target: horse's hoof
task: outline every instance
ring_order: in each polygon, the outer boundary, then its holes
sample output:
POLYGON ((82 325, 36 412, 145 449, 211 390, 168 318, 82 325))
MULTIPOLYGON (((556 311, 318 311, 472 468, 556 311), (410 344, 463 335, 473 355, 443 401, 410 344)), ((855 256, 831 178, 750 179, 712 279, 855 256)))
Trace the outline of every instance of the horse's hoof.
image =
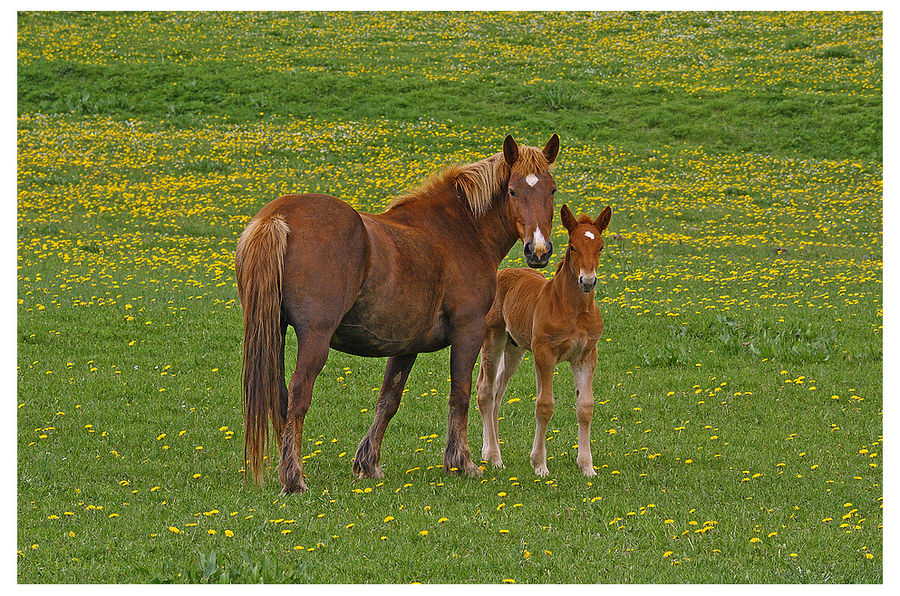
POLYGON ((377 479, 384 479, 384 474, 380 466, 376 466, 374 470, 370 469, 362 470, 364 469, 358 469, 354 470, 358 479, 368 478, 377 479))
POLYGON ((478 466, 474 465, 474 463, 471 463, 465 466, 465 472, 466 476, 471 477, 481 477, 483 474, 483 470, 478 466))
POLYGON ((305 492, 307 489, 305 483, 301 482, 290 487, 286 486, 283 486, 280 495, 283 496, 291 494, 299 494, 305 492))
POLYGON ((549 473, 548 469, 545 463, 541 465, 534 466, 534 470, 536 475, 540 477, 546 477, 549 473))
POLYGON ((471 462, 467 462, 460 466, 451 466, 446 463, 444 465, 444 471, 449 474, 465 475, 469 477, 481 477, 483 474, 483 470, 478 466, 471 462))

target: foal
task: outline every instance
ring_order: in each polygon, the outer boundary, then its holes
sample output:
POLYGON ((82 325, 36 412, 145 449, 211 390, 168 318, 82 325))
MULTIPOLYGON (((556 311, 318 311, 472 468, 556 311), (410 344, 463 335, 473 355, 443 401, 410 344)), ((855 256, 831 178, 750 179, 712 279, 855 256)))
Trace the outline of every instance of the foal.
POLYGON ((499 407, 509 381, 527 351, 533 352, 537 387, 535 436, 531 456, 532 465, 538 477, 547 475, 545 436, 554 405, 552 383, 555 366, 560 362, 568 361, 573 372, 579 425, 577 462, 584 475, 594 476, 590 444, 590 428, 593 412, 592 380, 597 359, 597 344, 603 329, 603 321, 593 293, 596 282, 596 269, 603 246, 602 233, 609 225, 612 210, 607 206, 595 221, 586 215, 575 218, 566 204, 561 208, 561 220, 569 234, 569 245, 553 279, 548 281, 538 272, 528 269, 505 269, 498 272, 495 299, 485 319, 486 334, 481 351, 481 366, 476 386, 478 404, 483 422, 482 459, 503 468, 499 445, 498 424, 499 407))

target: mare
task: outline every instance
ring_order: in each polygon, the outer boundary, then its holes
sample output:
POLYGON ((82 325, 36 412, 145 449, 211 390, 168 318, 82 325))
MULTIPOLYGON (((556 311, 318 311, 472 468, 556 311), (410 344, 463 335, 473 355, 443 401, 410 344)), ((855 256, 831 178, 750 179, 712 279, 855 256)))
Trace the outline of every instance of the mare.
POLYGON ((538 477, 547 475, 546 446, 546 428, 554 409, 553 378, 555 366, 562 361, 569 361, 574 377, 578 431, 577 465, 585 475, 595 476, 590 448, 590 426, 593 414, 592 382, 597 358, 597 343, 603 331, 603 319, 594 298, 596 271, 603 246, 602 232, 610 225, 611 209, 607 206, 595 220, 586 215, 575 218, 566 204, 562 206, 561 219, 569 234, 569 245, 553 279, 548 281, 538 272, 527 269, 505 269, 498 272, 496 297, 485 321, 485 337, 481 352, 481 367, 476 385, 478 406, 483 420, 482 459, 503 468, 499 444, 499 407, 509 381, 527 351, 533 351, 537 392, 535 412, 536 426, 531 458, 532 465, 538 477))
POLYGON ((353 472, 360 477, 383 477, 380 461, 382 439, 387 425, 398 409, 402 392, 417 354, 451 347, 448 429, 443 465, 445 471, 478 477, 482 470, 471 461, 466 428, 473 369, 484 335, 484 318, 494 298, 497 266, 520 238, 528 266, 545 267, 553 250, 548 238, 554 213, 553 196, 556 186, 549 169, 559 152, 559 137, 554 133, 543 149, 519 145, 508 135, 500 152, 476 162, 446 168, 414 191, 395 200, 383 214, 360 213, 335 197, 318 194, 286 195, 267 204, 252 218, 237 242, 235 268, 238 291, 243 310, 243 351, 242 392, 245 429, 244 458, 247 472, 257 484, 263 485, 270 420, 280 453, 277 475, 285 493, 305 491, 301 451, 304 420, 311 403, 314 382, 325 364, 330 348, 365 357, 388 357, 372 426, 360 442, 353 463, 353 472), (295 330, 298 344, 297 363, 288 385, 285 381, 284 345, 288 324, 295 330))

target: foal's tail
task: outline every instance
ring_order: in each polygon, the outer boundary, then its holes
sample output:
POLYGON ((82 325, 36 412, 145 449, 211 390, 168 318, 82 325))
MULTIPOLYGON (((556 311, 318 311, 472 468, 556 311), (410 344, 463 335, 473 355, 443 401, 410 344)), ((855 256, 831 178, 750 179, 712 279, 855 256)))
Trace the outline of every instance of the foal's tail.
POLYGON ((245 428, 244 457, 246 483, 247 471, 257 484, 263 485, 265 471, 264 456, 268 450, 270 417, 276 437, 280 437, 283 426, 280 410, 280 389, 283 382, 283 346, 281 312, 283 265, 289 231, 288 223, 278 215, 265 220, 253 220, 241 235, 236 250, 235 271, 239 296, 243 309, 243 344, 242 389, 245 428))

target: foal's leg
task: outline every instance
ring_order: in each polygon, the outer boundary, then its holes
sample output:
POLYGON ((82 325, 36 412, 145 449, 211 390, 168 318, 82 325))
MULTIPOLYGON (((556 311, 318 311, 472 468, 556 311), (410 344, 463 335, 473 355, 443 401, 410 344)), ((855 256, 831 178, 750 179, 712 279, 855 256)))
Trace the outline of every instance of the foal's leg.
POLYGON ((369 430, 359 444, 352 468, 355 475, 362 477, 383 478, 383 474, 380 464, 381 445, 386 427, 398 409, 404 387, 409 375, 417 354, 388 357, 382 386, 377 403, 375 417, 369 430))
POLYGON ((310 406, 314 382, 325 363, 328 355, 330 334, 315 334, 309 331, 297 330, 298 340, 297 366, 290 380, 286 422, 282 435, 281 446, 281 457, 279 467, 279 477, 284 493, 302 492, 306 490, 302 469, 303 465, 301 454, 303 427, 305 416, 310 406))
POLYGON ((481 351, 481 364, 476 384, 477 402, 483 425, 483 436, 482 459, 499 467, 503 467, 500 452, 496 421, 496 411, 495 402, 499 402, 503 394, 497 395, 495 380, 497 376, 498 365, 502 362, 504 345, 506 342, 505 333, 502 328, 488 328, 486 332, 481 351))
POLYGON ((576 406, 578 425, 578 442, 577 463, 582 472, 588 476, 595 476, 596 472, 593 467, 590 440, 590 429, 593 413, 593 401, 592 382, 597 358, 596 345, 588 351, 577 361, 572 363, 572 367, 576 396, 576 406))
POLYGON ((548 472, 546 456, 546 430, 554 408, 554 400, 552 382, 556 361, 556 357, 551 351, 538 348, 534 353, 537 395, 535 409, 536 426, 533 447, 531 453, 531 462, 536 474, 540 476, 546 476, 548 472))
POLYGON ((499 449, 499 411, 501 403, 506 391, 509 381, 514 374, 521 362, 526 351, 511 344, 507 343, 504 350, 494 383, 495 398, 492 418, 494 427, 494 436, 498 438, 498 451, 499 449))
POLYGON ((482 476, 482 470, 472 462, 467 437, 467 419, 472 383, 472 371, 484 338, 484 323, 483 316, 476 316, 465 322, 456 322, 451 343, 450 371, 451 385, 449 400, 448 435, 443 464, 445 473, 453 471, 471 476, 482 476))

